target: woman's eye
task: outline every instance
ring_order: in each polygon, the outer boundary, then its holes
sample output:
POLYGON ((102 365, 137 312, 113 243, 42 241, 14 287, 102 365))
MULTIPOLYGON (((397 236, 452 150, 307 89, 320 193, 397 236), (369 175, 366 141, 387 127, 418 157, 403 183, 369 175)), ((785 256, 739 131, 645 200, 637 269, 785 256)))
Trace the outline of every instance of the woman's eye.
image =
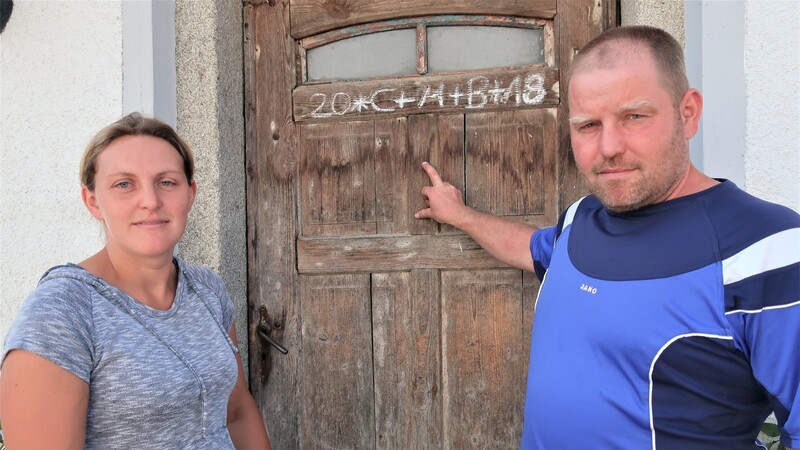
POLYGON ((130 187, 131 183, 127 181, 123 181, 118 183, 115 186, 123 189, 126 189, 130 187))
POLYGON ((160 182, 160 184, 164 187, 168 187, 175 186, 176 184, 175 182, 168 180, 165 180, 160 182))

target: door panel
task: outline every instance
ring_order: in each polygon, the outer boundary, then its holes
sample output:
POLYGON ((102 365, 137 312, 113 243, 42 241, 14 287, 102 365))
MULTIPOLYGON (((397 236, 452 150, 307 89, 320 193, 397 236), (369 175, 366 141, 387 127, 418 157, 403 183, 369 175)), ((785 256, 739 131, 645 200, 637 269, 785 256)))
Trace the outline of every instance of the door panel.
POLYGON ((549 224, 555 219, 555 208, 548 200, 548 186, 554 186, 554 158, 551 144, 555 136, 554 111, 539 109, 468 115, 466 130, 469 137, 467 148, 467 176, 469 180, 467 192, 468 203, 477 209, 497 215, 510 216, 526 216, 529 222, 535 221, 532 216, 544 215, 549 224))
POLYGON ((425 203, 420 191, 430 183, 419 163, 429 160, 445 180, 462 190, 468 206, 542 227, 553 224, 564 205, 583 193, 566 142, 566 115, 559 87, 576 48, 610 24, 616 3, 604 0, 465 2, 435 4, 414 0, 386 2, 356 1, 277 0, 244 6, 249 257, 248 266, 250 326, 250 388, 264 415, 275 448, 393 449, 398 448, 518 448, 521 432, 530 332, 538 283, 533 274, 511 269, 491 257, 464 233, 452 227, 412 217, 425 203), (544 64, 426 75, 425 28, 439 26, 450 20, 472 26, 542 27, 544 64), (355 33, 362 34, 383 28, 417 27, 418 73, 395 78, 306 83, 305 48, 355 33), (290 351, 283 356, 258 337, 267 332, 290 351), (496 14, 472 18, 462 14, 496 14), (366 22, 391 18, 386 24, 366 22))
POLYGON ((347 275, 304 276, 300 278, 301 308, 302 325, 301 342, 303 354, 301 361, 302 381, 300 392, 302 399, 302 448, 374 448, 374 401, 372 363, 371 315, 370 296, 370 278, 368 274, 347 275))
POLYGON ((416 449, 439 448, 442 430, 437 424, 442 423, 442 405, 440 313, 440 303, 429 299, 439 297, 439 278, 436 270, 415 270, 403 272, 379 273, 372 276, 373 302, 373 319, 376 437, 378 449, 416 449))
POLYGON ((302 234, 308 236, 373 234, 377 231, 376 214, 375 128, 373 122, 339 122, 327 124, 306 124, 301 127, 299 135, 300 157, 300 203, 302 234))
MULTIPOLYGON (((429 179, 421 169, 420 165, 422 161, 428 161, 436 167, 442 178, 460 189, 464 189, 464 115, 451 115, 420 114, 409 116, 409 131, 408 135, 410 152, 412 159, 416 164, 412 165, 411 182, 414 195, 410 199, 414 212, 426 207, 421 192, 424 186, 430 185, 429 179)), ((448 225, 439 225, 432 221, 425 221, 415 220, 411 225, 411 234, 434 234, 441 228, 442 232, 455 232, 454 228, 448 225)))
POLYGON ((522 276, 518 270, 492 270, 488 271, 442 271, 442 346, 444 374, 445 448, 518 448, 521 431, 530 324, 524 309, 533 307, 532 299, 523 299, 522 276))

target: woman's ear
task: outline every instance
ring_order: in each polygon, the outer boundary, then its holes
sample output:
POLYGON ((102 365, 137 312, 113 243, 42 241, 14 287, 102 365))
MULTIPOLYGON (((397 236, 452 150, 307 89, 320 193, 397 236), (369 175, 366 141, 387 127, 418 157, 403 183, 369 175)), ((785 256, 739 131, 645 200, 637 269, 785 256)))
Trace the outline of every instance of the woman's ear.
POLYGON ((84 185, 81 189, 81 196, 84 203, 87 209, 96 219, 101 221, 103 220, 103 216, 102 212, 97 203, 96 196, 94 192, 90 190, 84 185))
POLYGON ((190 210, 196 198, 197 189, 197 185, 194 179, 190 183, 191 193, 190 210))

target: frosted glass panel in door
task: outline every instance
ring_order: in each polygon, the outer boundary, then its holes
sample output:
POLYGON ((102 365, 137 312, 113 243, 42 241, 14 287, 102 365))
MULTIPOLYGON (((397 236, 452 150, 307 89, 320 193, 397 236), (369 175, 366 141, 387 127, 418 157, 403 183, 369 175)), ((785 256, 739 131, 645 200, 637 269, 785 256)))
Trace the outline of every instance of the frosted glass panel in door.
POLYGON ((309 81, 334 80, 353 80, 380 77, 389 77, 417 73, 416 64, 416 29, 401 29, 358 36, 330 43, 307 51, 307 77, 309 81))
POLYGON ((437 26, 428 28, 428 65, 429 73, 479 69, 534 64, 544 64, 543 29, 478 26, 437 26))

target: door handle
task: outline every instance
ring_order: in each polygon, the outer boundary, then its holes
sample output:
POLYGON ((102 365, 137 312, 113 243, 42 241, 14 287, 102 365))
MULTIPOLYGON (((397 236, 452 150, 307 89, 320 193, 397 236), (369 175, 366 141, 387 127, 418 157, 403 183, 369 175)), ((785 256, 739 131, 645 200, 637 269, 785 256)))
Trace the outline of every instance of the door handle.
POLYGON ((262 340, 275 348, 284 355, 288 353, 288 350, 279 342, 270 336, 273 329, 272 320, 271 322, 267 308, 261 305, 260 312, 260 318, 257 330, 258 334, 262 340))

